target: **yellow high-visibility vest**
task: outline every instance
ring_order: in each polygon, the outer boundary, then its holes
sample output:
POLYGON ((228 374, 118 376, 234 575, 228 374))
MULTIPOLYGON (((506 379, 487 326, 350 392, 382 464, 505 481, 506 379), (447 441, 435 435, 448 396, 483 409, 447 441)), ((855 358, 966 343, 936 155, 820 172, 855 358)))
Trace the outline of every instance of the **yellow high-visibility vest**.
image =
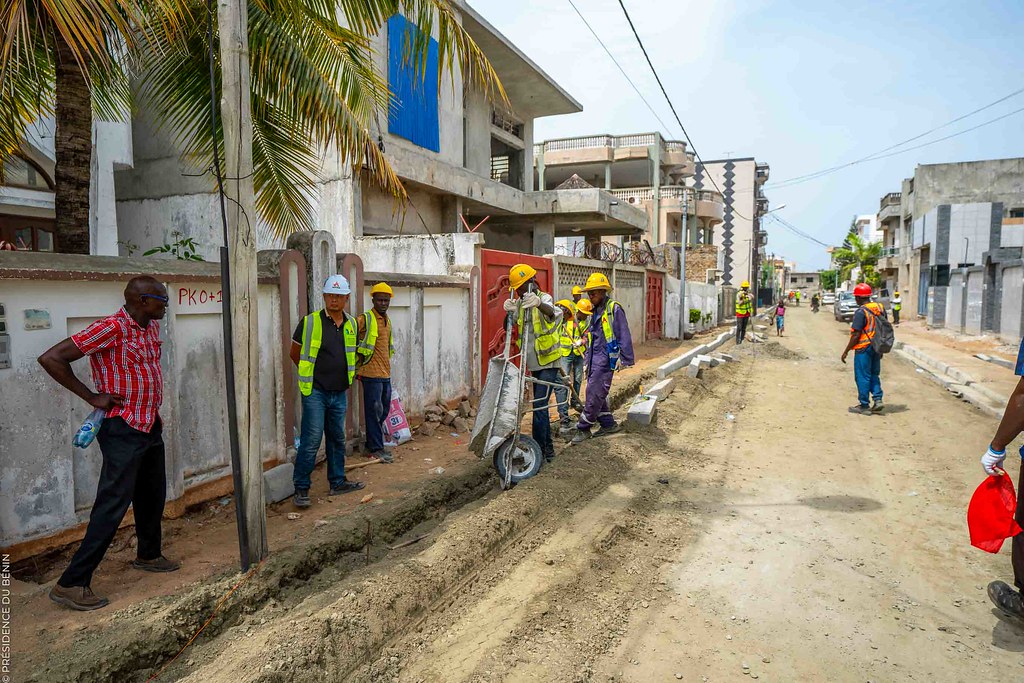
MULTIPOLYGON (((361 356, 364 363, 370 360, 374 352, 378 334, 378 325, 374 313, 371 309, 363 314, 365 326, 365 332, 357 347, 357 353, 361 356)), ((389 357, 394 355, 393 332, 393 326, 389 325, 389 357)))
MULTIPOLYGON (((537 353, 538 361, 541 365, 548 365, 562 356, 562 350, 560 334, 560 325, 557 320, 548 320, 539 310, 533 309, 532 322, 534 341, 534 347, 537 353)), ((520 346, 523 334, 523 309, 520 309, 517 323, 518 329, 518 338, 517 342, 520 346)), ((542 292, 537 292, 537 296, 542 296, 542 292)))
MULTIPOLYGON (((298 382, 301 394, 308 397, 311 393, 313 386, 313 378, 315 362, 322 343, 322 331, 321 312, 317 311, 304 317, 303 322, 302 340, 298 370, 298 382)), ((347 367, 348 381, 352 383, 355 375, 356 365, 357 332, 354 318, 344 314, 343 332, 347 367)))

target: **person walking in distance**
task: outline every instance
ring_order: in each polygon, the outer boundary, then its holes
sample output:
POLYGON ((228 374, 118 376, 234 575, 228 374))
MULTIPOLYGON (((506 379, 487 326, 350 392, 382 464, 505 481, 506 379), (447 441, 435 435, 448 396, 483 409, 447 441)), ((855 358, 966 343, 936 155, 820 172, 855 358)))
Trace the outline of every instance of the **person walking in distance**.
MULTIPOLYGON (((517 340, 527 363, 527 368, 535 379, 553 384, 560 383, 559 369, 562 362, 561 338, 560 333, 562 310, 555 305, 551 295, 541 291, 536 281, 536 270, 527 264, 516 264, 510 270, 510 288, 521 300, 521 304, 511 297, 503 304, 506 312, 519 312, 516 322, 518 335, 517 340), (524 328, 529 325, 529 344, 523 349, 524 328)), ((555 457, 549 412, 549 407, 552 387, 545 384, 533 383, 532 436, 540 446, 545 460, 549 462, 555 457)))
POLYGON ((886 314, 882 305, 871 301, 872 289, 867 283, 855 285, 854 296, 859 307, 852 320, 850 338, 846 348, 840 358, 844 364, 851 349, 855 352, 854 367, 855 380, 858 391, 858 405, 849 409, 850 413, 865 414, 883 411, 883 395, 880 379, 880 370, 881 358, 871 346, 871 342, 876 332, 878 318, 884 318, 886 314), (873 402, 869 406, 869 395, 873 402))
POLYGON ((324 309, 306 315, 295 329, 289 356, 298 369, 298 382, 301 396, 302 412, 299 446, 297 450, 293 476, 295 507, 304 508, 311 506, 309 491, 317 452, 326 432, 327 472, 331 496, 347 493, 364 488, 364 483, 347 481, 345 473, 345 420, 347 408, 347 392, 354 379, 357 361, 357 330, 355 320, 345 312, 351 290, 347 279, 340 275, 331 275, 323 286, 324 309))
POLYGON ((736 331, 736 345, 740 344, 744 340, 748 324, 753 312, 753 301, 749 290, 750 286, 749 281, 742 281, 740 290, 737 294, 735 305, 736 331))
POLYGON ((154 572, 174 572, 181 565, 162 556, 162 516, 166 498, 165 452, 160 414, 163 388, 159 320, 165 316, 168 299, 166 288, 151 276, 131 278, 124 291, 124 305, 117 313, 99 320, 44 352, 37 361, 52 378, 91 406, 107 411, 97 437, 103 458, 94 502, 83 541, 48 596, 55 602, 75 610, 87 611, 105 607, 110 601, 92 592, 92 576, 110 545, 129 505, 133 506, 137 541, 137 558, 131 563, 134 568, 154 572), (91 390, 74 375, 71 363, 88 355, 96 392, 91 390))
MULTIPOLYGON (((985 454, 980 460, 984 469, 989 476, 1009 476, 1003 469, 1007 446, 1024 431, 1024 340, 1021 341, 1014 373, 1020 378, 1010 397, 1000 422, 985 454)), ((1007 615, 1024 620, 1024 540, 1024 531, 1012 538, 1011 561, 1014 578, 1014 589, 1002 581, 992 581, 987 588, 988 596, 995 606, 1007 615)), ((1024 461, 1022 460, 1017 487, 1018 496, 1015 517, 1018 524, 1024 526, 1024 495, 1019 494, 1024 488, 1024 461)), ((1024 460, 1024 447, 1020 449, 1020 455, 1024 460)))
POLYGON ((570 403, 577 411, 582 412, 583 406, 577 398, 582 387, 583 367, 583 358, 586 346, 585 339, 586 328, 576 318, 577 307, 571 301, 563 299, 556 303, 562 310, 561 340, 562 366, 568 386, 563 389, 556 389, 556 401, 562 430, 569 430, 573 426, 568 413, 570 403))
POLYGON ((372 309, 359 316, 357 323, 359 366, 357 372, 363 391, 364 419, 366 427, 366 446, 368 455, 390 465, 393 461, 393 454, 384 444, 384 425, 390 411, 391 399, 391 358, 394 354, 393 329, 387 312, 393 296, 393 290, 387 283, 381 282, 371 288, 372 309))
POLYGON ((891 302, 891 306, 893 314, 893 324, 898 327, 900 323, 900 314, 902 307, 902 300, 899 291, 895 291, 891 302))
POLYGON ((614 372, 632 366, 634 362, 634 355, 629 327, 625 312, 621 305, 610 298, 611 285, 603 273, 592 273, 588 279, 585 288, 593 308, 588 334, 588 342, 584 360, 588 382, 585 403, 572 444, 578 444, 593 436, 591 431, 595 424, 600 424, 599 436, 615 433, 620 429, 612 414, 608 400, 614 372))
POLYGON ((772 315, 776 326, 778 338, 782 336, 785 329, 785 322, 786 304, 784 298, 780 298, 772 315))

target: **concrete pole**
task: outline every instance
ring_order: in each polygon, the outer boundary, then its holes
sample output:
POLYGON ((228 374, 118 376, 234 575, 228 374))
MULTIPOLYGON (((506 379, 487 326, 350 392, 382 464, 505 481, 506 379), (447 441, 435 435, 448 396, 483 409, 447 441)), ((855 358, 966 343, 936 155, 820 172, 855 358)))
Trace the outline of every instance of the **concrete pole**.
POLYGON ((652 161, 652 181, 651 183, 653 196, 652 203, 653 210, 652 217, 652 240, 655 245, 661 244, 660 182, 661 140, 660 133, 655 133, 655 140, 653 144, 649 149, 649 156, 652 161))
POLYGON ((604 182, 605 186, 605 190, 612 190, 612 162, 606 162, 605 167, 605 180, 604 182))
POLYGON ((223 185, 226 196, 233 201, 227 201, 229 270, 231 291, 229 302, 233 324, 232 345, 234 360, 234 376, 225 379, 234 382, 237 417, 237 433, 242 484, 241 499, 248 542, 248 557, 242 557, 243 568, 263 559, 267 553, 266 530, 260 433, 259 352, 257 290, 257 253, 256 214, 253 185, 252 138, 249 57, 247 34, 247 6, 244 0, 218 0, 218 25, 222 73, 221 111, 225 156, 223 185))
POLYGON ((683 339, 683 332, 688 324, 689 314, 686 295, 686 248, 688 240, 688 198, 689 194, 688 190, 684 188, 683 196, 682 215, 682 225, 680 251, 680 338, 683 339))

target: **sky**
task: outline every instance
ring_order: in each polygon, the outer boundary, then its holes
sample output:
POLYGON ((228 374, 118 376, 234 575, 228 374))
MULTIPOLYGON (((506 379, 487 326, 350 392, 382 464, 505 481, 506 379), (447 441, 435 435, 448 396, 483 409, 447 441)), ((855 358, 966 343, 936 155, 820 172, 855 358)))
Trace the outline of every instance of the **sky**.
MULTIPOLYGON (((864 157, 947 122, 1024 87, 1024 4, 1021 0, 838 2, 831 0, 623 0, 698 154, 705 159, 752 156, 772 167, 765 192, 778 215, 797 228, 828 244, 840 244, 855 214, 877 213, 881 196, 901 189, 901 181, 919 164, 1024 156, 1024 111, 955 138, 880 160, 863 163, 809 182, 772 189, 772 184, 864 157)), ((684 139, 631 32, 617 0, 572 0, 668 127, 666 131, 614 65, 567 0, 469 0, 472 6, 583 105, 584 112, 536 120, 535 140, 600 133, 619 134, 659 130, 670 139, 684 139)), ((766 251, 809 270, 827 267, 829 259, 821 245, 797 236, 775 221, 764 220, 769 236, 766 251)), ((970 127, 1024 107, 1024 93, 909 144, 917 145, 970 127)))

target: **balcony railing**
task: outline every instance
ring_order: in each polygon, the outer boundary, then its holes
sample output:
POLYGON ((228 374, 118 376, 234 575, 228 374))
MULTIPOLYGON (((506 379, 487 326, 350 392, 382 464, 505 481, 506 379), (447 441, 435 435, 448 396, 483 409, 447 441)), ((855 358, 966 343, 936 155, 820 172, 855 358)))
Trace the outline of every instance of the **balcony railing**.
MULTIPOLYGON (((535 153, 597 148, 606 147, 618 148, 633 147, 642 147, 654 145, 659 138, 657 133, 645 133, 616 136, 604 134, 557 139, 539 143, 535 147, 535 153)), ((692 152, 687 151, 687 144, 682 141, 664 141, 664 149, 671 151, 686 152, 689 158, 694 159, 692 152)))
POLYGON ((884 208, 891 205, 899 205, 901 202, 902 192, 891 192, 881 198, 880 203, 880 209, 884 208))
POLYGON ((520 123, 496 111, 492 110, 492 117, 491 121, 493 125, 519 139, 522 139, 523 131, 523 125, 520 123))
MULTIPOLYGON (((724 203, 722 195, 718 192, 706 190, 696 190, 679 186, 664 186, 660 188, 660 199, 676 199, 681 201, 684 197, 684 193, 688 193, 688 200, 691 210, 696 200, 724 203)), ((634 188, 622 188, 606 190, 617 199, 629 203, 636 203, 652 201, 654 196, 653 187, 638 187, 634 188)))
POLYGON ((879 254, 879 258, 889 258, 899 256, 901 249, 899 246, 891 246, 889 247, 883 247, 879 254))

